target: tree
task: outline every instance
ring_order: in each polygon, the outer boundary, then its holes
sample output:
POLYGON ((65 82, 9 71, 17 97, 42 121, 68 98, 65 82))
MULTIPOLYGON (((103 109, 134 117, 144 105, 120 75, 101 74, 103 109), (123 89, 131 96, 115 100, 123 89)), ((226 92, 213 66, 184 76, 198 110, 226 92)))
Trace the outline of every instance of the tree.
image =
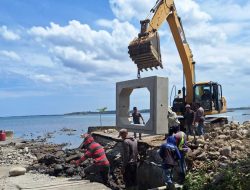
POLYGON ((107 109, 107 107, 103 107, 103 108, 96 109, 99 111, 100 117, 100 124, 102 127, 102 113, 104 113, 107 109))

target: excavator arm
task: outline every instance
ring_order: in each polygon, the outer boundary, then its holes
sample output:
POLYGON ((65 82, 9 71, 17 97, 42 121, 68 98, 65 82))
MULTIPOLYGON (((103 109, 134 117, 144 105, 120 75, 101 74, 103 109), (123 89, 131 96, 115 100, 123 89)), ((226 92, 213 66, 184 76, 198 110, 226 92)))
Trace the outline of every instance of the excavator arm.
POLYGON ((193 57, 191 50, 186 40, 184 31, 181 22, 180 18, 178 17, 176 9, 174 4, 174 0, 158 0, 155 5, 153 9, 151 9, 153 16, 151 20, 147 20, 141 21, 141 32, 136 39, 133 40, 128 47, 130 56, 135 63, 137 64, 138 70, 147 69, 157 68, 158 66, 163 67, 161 61, 161 56, 159 44, 159 39, 157 31, 166 20, 169 25, 177 48, 180 56, 183 67, 184 74, 186 79, 186 103, 192 103, 193 99, 193 86, 195 82, 194 64, 193 57))
POLYGON ((222 89, 221 85, 216 82, 209 81, 209 82, 196 83, 195 78, 195 63, 193 59, 193 55, 191 50, 187 42, 180 18, 177 14, 176 8, 173 0, 158 0, 155 5, 151 10, 153 15, 151 19, 148 19, 140 21, 141 25, 141 30, 137 38, 130 42, 128 47, 129 51, 128 52, 131 58, 137 66, 138 70, 138 77, 140 77, 140 73, 141 71, 160 67, 163 68, 161 57, 159 36, 157 31, 166 20, 169 25, 172 34, 183 66, 183 70, 186 82, 186 89, 187 90, 183 89, 183 98, 175 98, 173 105, 173 109, 180 114, 183 112, 185 104, 200 103, 205 110, 205 114, 211 115, 226 112, 226 99, 222 95, 222 89), (206 94, 205 91, 208 91, 207 95, 207 99, 204 98, 206 94))

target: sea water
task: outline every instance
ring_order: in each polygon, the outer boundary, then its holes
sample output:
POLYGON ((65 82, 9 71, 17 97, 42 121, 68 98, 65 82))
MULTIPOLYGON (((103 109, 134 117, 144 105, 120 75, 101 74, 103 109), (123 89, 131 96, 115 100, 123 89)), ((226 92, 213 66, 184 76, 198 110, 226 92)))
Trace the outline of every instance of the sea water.
MULTIPOLYGON (((4 117, 0 118, 0 130, 10 130, 14 131, 14 137, 20 137, 26 139, 35 139, 40 136, 42 137, 50 135, 51 138, 47 138, 47 142, 58 143, 69 143, 68 147, 73 148, 79 146, 82 140, 80 137, 80 134, 87 132, 89 126, 100 126, 100 117, 97 113, 92 115, 86 115, 68 116, 64 115, 58 116, 36 116, 4 117), (72 129, 76 131, 63 131, 63 128, 72 129)), ((250 110, 238 110, 224 114, 222 114, 228 116, 229 121, 233 120, 241 123, 245 121, 250 120, 250 110)), ((115 126, 115 114, 102 114, 101 120, 103 126, 115 126)), ((150 117, 149 113, 142 113, 143 116, 146 122, 150 117)))

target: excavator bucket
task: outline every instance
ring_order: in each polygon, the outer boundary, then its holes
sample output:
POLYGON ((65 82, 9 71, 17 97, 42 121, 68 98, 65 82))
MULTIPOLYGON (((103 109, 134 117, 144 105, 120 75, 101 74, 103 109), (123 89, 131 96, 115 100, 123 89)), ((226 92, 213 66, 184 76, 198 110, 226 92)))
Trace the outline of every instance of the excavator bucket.
POLYGON ((131 58, 137 66, 140 71, 151 69, 151 70, 154 68, 158 69, 159 65, 162 69, 163 68, 161 58, 160 47, 160 43, 159 36, 157 32, 151 32, 151 33, 141 36, 135 39, 131 42, 130 43, 128 47, 128 52, 131 58))

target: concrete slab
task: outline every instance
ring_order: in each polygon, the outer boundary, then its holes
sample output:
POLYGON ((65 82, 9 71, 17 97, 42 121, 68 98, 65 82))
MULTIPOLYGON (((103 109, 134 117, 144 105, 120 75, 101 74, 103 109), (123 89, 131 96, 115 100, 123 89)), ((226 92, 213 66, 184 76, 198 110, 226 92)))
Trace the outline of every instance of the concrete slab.
POLYGON ((38 174, 26 173, 25 175, 13 177, 9 177, 5 176, 0 178, 0 189, 3 190, 56 190, 67 190, 71 189, 78 190, 108 190, 111 188, 109 188, 104 185, 100 183, 97 183, 91 182, 87 180, 78 180, 70 178, 59 178, 47 176, 48 175, 38 174))
POLYGON ((153 77, 149 77, 132 80, 120 82, 116 83, 116 126, 119 128, 126 128, 131 131, 144 133, 149 134, 165 134, 168 129, 168 117, 167 119, 168 113, 168 78, 161 77, 155 76, 151 76, 153 77), (130 122, 129 119, 130 115, 129 114, 130 96, 133 90, 139 88, 146 88, 150 93, 150 117, 145 125, 136 125, 130 122))

